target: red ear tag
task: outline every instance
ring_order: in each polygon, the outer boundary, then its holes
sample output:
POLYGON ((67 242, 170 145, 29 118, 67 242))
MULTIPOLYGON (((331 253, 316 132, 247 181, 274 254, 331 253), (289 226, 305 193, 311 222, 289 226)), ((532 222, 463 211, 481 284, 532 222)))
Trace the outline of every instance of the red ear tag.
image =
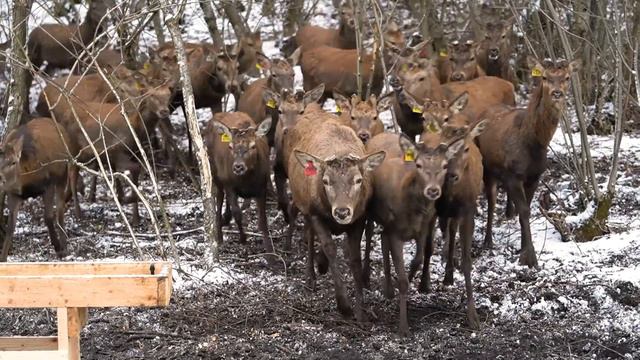
POLYGON ((304 169, 304 175, 307 176, 314 176, 317 174, 317 170, 312 161, 308 161, 304 169))

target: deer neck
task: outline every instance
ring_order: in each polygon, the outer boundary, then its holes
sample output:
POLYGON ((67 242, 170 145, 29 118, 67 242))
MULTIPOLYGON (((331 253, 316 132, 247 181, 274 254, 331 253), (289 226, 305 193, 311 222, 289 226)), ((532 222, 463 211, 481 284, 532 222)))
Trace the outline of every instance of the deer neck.
POLYGON ((84 21, 80 24, 79 28, 80 36, 84 44, 87 45, 92 41, 97 34, 103 32, 103 27, 99 26, 99 22, 94 20, 90 12, 89 12, 86 17, 84 21))
POLYGON ((355 31, 353 31, 346 26, 346 25, 341 23, 338 30, 340 39, 344 48, 356 48, 356 44, 355 31))
POLYGON ((524 127, 534 141, 545 148, 549 145, 557 128, 562 111, 556 107, 551 98, 544 90, 542 81, 531 95, 530 103, 527 110, 528 114, 524 127))

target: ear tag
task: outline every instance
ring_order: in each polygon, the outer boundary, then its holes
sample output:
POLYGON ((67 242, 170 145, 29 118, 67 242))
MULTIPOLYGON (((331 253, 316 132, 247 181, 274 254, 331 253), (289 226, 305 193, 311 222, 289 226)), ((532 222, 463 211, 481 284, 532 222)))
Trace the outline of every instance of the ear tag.
POLYGON ((448 55, 448 51, 445 49, 441 49, 439 52, 439 56, 442 57, 447 57, 448 55))
POLYGON ((405 72, 408 71, 408 63, 407 65, 406 63, 401 66, 401 71, 405 72))
POLYGON ((262 70, 262 66, 258 63, 256 63, 256 67, 258 70, 262 70))
POLYGON ((342 113, 342 108, 338 105, 336 103, 336 112, 338 113, 342 113))
POLYGON ((531 76, 534 77, 540 77, 542 76, 542 72, 538 67, 534 67, 531 72, 531 76))
POLYGON ((149 62, 145 62, 143 66, 144 71, 145 70, 149 70, 151 66, 149 62))
POLYGON ((415 106, 412 108, 412 112, 415 113, 421 114, 422 112, 422 108, 418 107, 419 106, 415 106))
POLYGON ((224 133, 222 134, 221 135, 221 142, 226 143, 230 143, 231 141, 231 136, 229 134, 225 133, 224 133))
POLYGON ((307 176, 314 176, 317 174, 317 170, 312 161, 308 161, 304 169, 304 175, 307 176))
POLYGON ((414 162, 415 160, 415 153, 413 149, 409 149, 404 152, 404 161, 407 162, 414 162))
POLYGON ((426 126, 426 130, 431 133, 437 133, 438 131, 438 129, 435 123, 433 122, 429 122, 426 126))
POLYGON ((276 101, 273 99, 269 99, 266 104, 267 107, 274 109, 276 108, 276 101))
POLYGON ((143 89, 143 85, 140 82, 136 82, 135 84, 135 88, 139 90, 143 89))

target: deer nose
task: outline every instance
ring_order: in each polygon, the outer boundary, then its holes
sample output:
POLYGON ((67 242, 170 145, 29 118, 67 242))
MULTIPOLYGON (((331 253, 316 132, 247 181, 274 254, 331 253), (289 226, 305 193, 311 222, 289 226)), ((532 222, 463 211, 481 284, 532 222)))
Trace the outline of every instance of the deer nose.
POLYGON ((333 212, 335 218, 340 221, 348 220, 351 216, 351 211, 349 208, 345 207, 337 207, 333 212))
POLYGON ((245 164, 241 162, 234 162, 233 165, 232 170, 234 174, 238 176, 242 175, 246 172, 247 168, 245 164))
POLYGON ((367 143, 368 139, 369 141, 371 137, 369 133, 365 132, 361 132, 359 133, 358 134, 359 139, 360 138, 363 143, 367 143))
POLYGON ((493 58, 497 58, 499 55, 499 49, 497 48, 491 48, 489 51, 490 56, 493 58))
POLYGON ((457 73, 453 73, 451 77, 453 81, 460 81, 464 80, 464 74, 460 72, 455 72, 457 73))
POLYGON ((459 175, 457 174, 451 174, 449 177, 450 180, 455 183, 456 181, 457 183, 459 179, 459 175))
POLYGON ((551 94, 554 99, 560 99, 564 97, 564 92, 560 90, 556 89, 552 91, 551 94))
POLYGON ((441 193, 441 191, 439 187, 430 187, 425 190, 425 196, 430 200, 435 200, 439 198, 441 193))

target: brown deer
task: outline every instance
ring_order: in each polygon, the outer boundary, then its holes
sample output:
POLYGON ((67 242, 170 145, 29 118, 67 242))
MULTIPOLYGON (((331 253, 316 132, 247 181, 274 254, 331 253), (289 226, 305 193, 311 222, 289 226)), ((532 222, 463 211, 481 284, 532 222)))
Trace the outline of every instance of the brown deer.
POLYGON ((0 189, 7 194, 7 204, 9 211, 9 218, 6 230, 6 235, 0 255, 0 261, 6 261, 10 250, 15 229, 18 212, 23 201, 29 198, 42 196, 44 205, 44 218, 51 242, 59 258, 67 256, 67 237, 64 231, 65 195, 65 187, 67 183, 69 151, 74 151, 66 131, 49 118, 36 118, 10 132, 0 148, 0 189))
POLYGON ((317 26, 307 25, 300 28, 294 37, 290 39, 283 50, 286 56, 290 56, 296 48, 302 47, 305 51, 313 49, 318 47, 325 46, 342 49, 356 49, 355 17, 353 8, 345 4, 338 9, 340 13, 338 29, 329 29, 317 26))
POLYGON ((103 20, 113 1, 90 1, 86 18, 82 24, 78 25, 44 24, 32 30, 27 41, 28 54, 30 62, 38 69, 46 60, 47 64, 45 72, 51 75, 53 70, 71 68, 80 55, 105 28, 105 23, 103 20))
POLYGON ((465 81, 471 80, 485 75, 485 71, 480 66, 476 57, 476 51, 477 47, 471 39, 463 42, 457 40, 452 42, 448 46, 447 57, 440 56, 438 59, 442 62, 439 69, 440 77, 440 81, 442 84, 450 82, 465 81))
MULTIPOLYGON (((360 245, 365 219, 365 210, 372 193, 372 172, 384 159, 384 151, 366 155, 364 146, 353 130, 342 125, 336 120, 319 121, 312 131, 307 131, 295 141, 293 155, 289 157, 288 172, 294 204, 304 215, 307 228, 311 234, 307 236, 309 250, 312 255, 314 233, 319 240, 333 278, 338 310, 344 317, 350 317, 353 313, 351 304, 347 297, 337 261, 337 249, 331 234, 347 233, 346 248, 350 258, 349 264, 355 283, 355 294, 356 298, 355 315, 359 321, 365 321, 366 317, 363 310, 363 290, 360 245)), ((307 268, 313 270, 313 256, 307 256, 307 268)), ((322 113, 317 113, 318 118, 322 117, 322 113)))
MULTIPOLYGON (((321 109, 309 107, 312 104, 316 104, 324 92, 324 86, 320 85, 319 87, 311 91, 304 93, 299 92, 295 94, 287 91, 279 94, 268 89, 264 91, 264 99, 267 103, 272 102, 277 109, 279 116, 274 137, 275 159, 273 168, 277 194, 277 199, 280 210, 283 212, 285 220, 288 224, 291 224, 289 205, 286 186, 287 178, 287 169, 289 161, 289 157, 292 151, 290 137, 296 126, 303 117, 311 112, 321 111, 321 109), (306 111, 308 107, 310 111, 306 111)), ((287 237, 285 245, 287 251, 290 247, 290 237, 287 237)))
POLYGON ((563 59, 554 61, 547 59, 541 64, 530 58, 531 65, 542 74, 541 80, 531 94, 527 108, 516 108, 496 107, 488 110, 482 117, 490 120, 486 129, 478 139, 478 145, 483 157, 485 189, 488 201, 485 247, 493 247, 492 226, 496 195, 496 184, 498 180, 503 184, 510 199, 514 202, 521 226, 521 250, 519 263, 531 267, 538 267, 535 250, 532 242, 529 219, 530 215, 530 205, 540 177, 546 169, 547 148, 556 130, 559 119, 566 107, 567 91, 572 74, 580 68, 580 61, 569 62, 563 59))
POLYGON ((333 97, 335 99, 337 108, 341 114, 340 118, 343 123, 353 129, 365 145, 374 135, 384 132, 384 125, 378 117, 380 113, 387 110, 391 105, 392 97, 388 96, 383 97, 378 101, 377 95, 371 95, 368 99, 364 101, 357 95, 352 95, 349 99, 338 93, 334 92, 333 97))
POLYGON ((499 20, 485 22, 484 37, 481 41, 476 51, 477 62, 487 75, 499 77, 515 84, 516 79, 513 69, 509 63, 509 59, 513 52, 513 46, 511 42, 512 34, 513 18, 505 21, 499 20))
MULTIPOLYGON (((137 186, 141 168, 136 158, 137 147, 129 125, 133 128, 136 136, 142 141, 147 138, 151 126, 157 123, 158 119, 167 119, 170 114, 169 109, 169 102, 171 98, 171 91, 168 86, 162 86, 145 89, 143 99, 137 99, 132 103, 124 103, 125 109, 128 115, 129 121, 121 114, 120 104, 81 102, 74 102, 58 121, 62 123, 69 132, 71 140, 77 144, 78 152, 76 156, 77 161, 89 164, 95 161, 95 154, 90 144, 94 146, 103 163, 110 164, 115 171, 129 171, 132 183, 137 186)), ((126 203, 132 203, 132 225, 137 226, 139 222, 138 201, 135 193, 128 197, 124 197, 118 185, 119 197, 126 203)), ((72 189, 76 214, 80 214, 77 192, 72 189)), ((90 201, 95 201, 95 181, 91 187, 89 197, 90 201)), ((71 173, 71 184, 77 183, 77 172, 71 173)))
MULTIPOLYGON (((391 254, 398 279, 400 316, 399 317, 399 332, 404 336, 408 335, 407 297, 409 282, 421 264, 425 238, 426 225, 434 215, 433 203, 440 197, 447 172, 447 162, 462 147, 463 141, 459 140, 430 147, 422 143, 415 144, 404 135, 389 134, 387 138, 395 137, 396 144, 391 145, 391 153, 398 153, 397 148, 403 153, 403 157, 386 158, 374 172, 374 193, 370 207, 371 218, 383 226, 382 239, 384 271, 385 275, 384 290, 386 297, 392 298, 394 292, 391 279, 389 254, 391 254), (417 256, 411 263, 409 276, 405 271, 403 253, 403 242, 415 239, 417 243, 417 256)), ((367 147, 368 152, 386 150, 386 141, 373 141, 367 147), (384 145, 381 148, 374 145, 384 145)))
POLYGON ((263 120, 269 116, 272 120, 272 125, 268 135, 269 145, 273 146, 274 142, 275 130, 277 126, 279 117, 279 112, 275 98, 285 90, 293 93, 294 85, 294 78, 295 74, 293 68, 294 64, 282 59, 276 59, 270 62, 267 58, 262 58, 261 67, 269 72, 267 78, 256 80, 247 87, 238 100, 238 111, 248 114, 256 124, 260 124, 263 120), (268 90, 272 93, 267 93, 268 90))
POLYGON ((238 63, 238 74, 246 74, 253 77, 259 77, 262 68, 260 58, 264 56, 262 48, 263 42, 261 38, 261 34, 259 30, 254 31, 256 32, 250 32, 241 37, 237 43, 233 45, 228 45, 226 49, 228 53, 236 54, 238 63))
POLYGON ((218 243, 222 243, 222 206, 225 198, 239 230, 239 239, 242 244, 247 243, 242 221, 242 212, 238 204, 238 197, 257 199, 258 213, 258 226, 263 236, 263 247, 269 261, 273 261, 273 246, 268 231, 266 213, 266 201, 267 183, 269 179, 269 148, 265 137, 271 125, 271 119, 267 119, 257 126, 248 115, 240 112, 215 114, 207 126, 206 135, 207 145, 214 177, 214 183, 218 190, 216 215, 218 227, 217 238, 218 243))

